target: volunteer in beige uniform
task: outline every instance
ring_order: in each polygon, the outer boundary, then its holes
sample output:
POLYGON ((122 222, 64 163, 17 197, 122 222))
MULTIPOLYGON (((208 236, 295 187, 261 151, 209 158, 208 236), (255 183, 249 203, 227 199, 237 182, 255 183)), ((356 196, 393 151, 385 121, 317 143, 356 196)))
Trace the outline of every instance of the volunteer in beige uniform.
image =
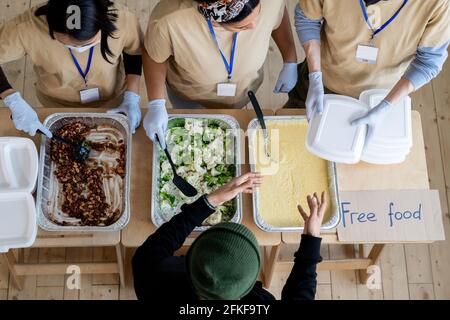
POLYGON ((299 66, 299 81, 296 87, 290 94, 289 107, 306 107, 309 119, 317 112, 323 112, 323 93, 336 93, 357 98, 366 89, 382 88, 392 89, 385 99, 364 117, 353 121, 353 125, 369 125, 368 138, 369 142, 373 127, 383 118, 396 103, 434 78, 440 71, 448 55, 447 50, 450 38, 450 5, 448 0, 390 0, 386 1, 374 0, 301 0, 296 9, 296 28, 301 42, 306 52, 306 61, 299 66))
POLYGON ((167 126, 167 118, 165 95, 166 83, 170 100, 175 108, 243 108, 249 101, 247 94, 248 90, 257 91, 263 80, 262 68, 268 52, 271 37, 274 39, 283 56, 284 64, 274 92, 288 92, 294 87, 297 80, 296 62, 297 58, 289 19, 284 0, 231 0, 209 1, 179 0, 162 0, 156 7, 151 17, 144 43, 148 54, 144 54, 144 73, 146 78, 149 100, 149 111, 144 120, 144 126, 150 138, 155 142, 157 134, 161 141, 167 126))
MULTIPOLYGON (((0 28, 0 65, 12 61, 17 60, 27 55, 32 60, 37 77, 36 92, 41 103, 46 107, 118 107, 108 112, 127 114, 133 133, 140 122, 141 116, 139 105, 140 99, 138 92, 142 69, 142 58, 141 54, 142 34, 137 18, 127 11, 114 7, 113 2, 105 0, 51 0, 45 5, 31 9, 0 28), (79 10, 73 9, 74 4, 79 10)), ((39 129, 49 137, 53 136, 41 123, 32 107, 9 84, 0 67, 0 95, 6 106, 10 108, 15 127, 34 136, 39 129)))

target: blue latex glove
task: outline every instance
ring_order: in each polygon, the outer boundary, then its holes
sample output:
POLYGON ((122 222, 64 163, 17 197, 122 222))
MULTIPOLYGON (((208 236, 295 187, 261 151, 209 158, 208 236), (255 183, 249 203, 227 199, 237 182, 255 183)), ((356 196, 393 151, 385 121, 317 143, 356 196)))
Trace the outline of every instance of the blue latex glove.
POLYGON ((308 121, 311 120, 315 112, 322 114, 323 110, 324 98, 324 89, 322 77, 322 72, 313 72, 309 74, 309 87, 306 100, 306 112, 308 121))
POLYGON ((106 113, 113 114, 120 113, 126 115, 128 118, 131 130, 133 134, 134 134, 139 125, 141 121, 141 116, 142 118, 140 107, 140 96, 136 93, 129 91, 125 91, 124 98, 122 103, 119 107, 110 110, 106 113))
POLYGON ((356 119, 351 122, 351 126, 356 126, 367 125, 368 127, 365 144, 368 145, 372 140, 375 127, 383 118, 386 114, 393 106, 391 103, 383 99, 378 105, 373 108, 364 116, 356 119))
POLYGON ((43 133, 49 138, 52 138, 52 133, 40 122, 36 113, 33 109, 21 96, 20 92, 15 92, 4 99, 5 105, 11 110, 13 122, 16 128, 17 129, 25 132, 34 137, 36 133, 39 129, 43 133))
POLYGON ((283 67, 281 71, 277 82, 274 91, 274 93, 288 93, 294 88, 296 84, 298 79, 297 68, 297 63, 284 63, 283 67))
POLYGON ((159 138, 162 148, 166 148, 165 137, 165 133, 167 129, 168 123, 168 114, 166 108, 166 100, 162 99, 158 99, 149 102, 148 106, 149 110, 146 115, 143 122, 147 135, 154 143, 157 143, 156 135, 159 138))

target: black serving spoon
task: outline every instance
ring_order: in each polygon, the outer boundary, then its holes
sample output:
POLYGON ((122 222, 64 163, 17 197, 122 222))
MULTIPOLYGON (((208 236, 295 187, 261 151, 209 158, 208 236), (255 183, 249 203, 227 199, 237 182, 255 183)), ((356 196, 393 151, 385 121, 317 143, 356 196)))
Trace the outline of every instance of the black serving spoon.
POLYGON ((161 148, 163 149, 167 157, 173 171, 174 176, 173 181, 174 185, 186 196, 189 197, 193 197, 197 195, 198 191, 190 184, 180 176, 177 174, 176 167, 166 146, 166 148, 162 148, 161 143, 158 136, 156 136, 161 148))
MULTIPOLYGON (((88 159, 91 149, 89 145, 85 140, 79 143, 73 143, 63 138, 52 133, 52 138, 50 138, 63 143, 64 143, 71 146, 73 150, 73 154, 76 161, 80 163, 83 163, 88 159)), ((39 133, 44 136, 48 138, 41 130, 38 130, 39 133)), ((10 116, 10 119, 13 120, 13 116, 10 116)))
MULTIPOLYGON (((67 140, 57 135, 53 134, 52 133, 52 138, 50 138, 68 145, 72 147, 74 157, 77 162, 82 163, 83 163, 88 159, 91 149, 89 145, 86 140, 83 141, 79 143, 74 143, 67 140)), ((42 131, 38 130, 40 134, 45 135, 42 131)))

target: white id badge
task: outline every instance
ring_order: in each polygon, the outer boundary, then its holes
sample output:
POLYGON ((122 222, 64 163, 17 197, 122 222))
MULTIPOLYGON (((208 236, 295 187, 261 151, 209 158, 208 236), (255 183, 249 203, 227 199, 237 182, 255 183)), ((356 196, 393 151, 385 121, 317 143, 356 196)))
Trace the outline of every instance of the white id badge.
POLYGON ((236 96, 237 86, 235 83, 219 83, 217 86, 217 96, 229 97, 233 97, 236 96))
POLYGON ((100 93, 99 88, 90 88, 92 89, 81 90, 80 93, 80 99, 82 104, 86 104, 100 100, 100 93))
POLYGON ((356 58, 358 61, 370 64, 375 64, 377 60, 378 52, 378 48, 370 44, 361 44, 357 46, 356 58))

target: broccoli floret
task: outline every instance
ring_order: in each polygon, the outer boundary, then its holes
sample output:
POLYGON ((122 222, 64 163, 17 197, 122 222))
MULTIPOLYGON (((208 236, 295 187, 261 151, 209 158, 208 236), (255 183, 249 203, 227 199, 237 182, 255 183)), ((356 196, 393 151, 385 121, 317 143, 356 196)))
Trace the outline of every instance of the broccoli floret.
POLYGON ((174 208, 176 198, 175 197, 175 196, 165 192, 161 192, 160 195, 163 200, 167 200, 172 208, 173 206, 174 208))

